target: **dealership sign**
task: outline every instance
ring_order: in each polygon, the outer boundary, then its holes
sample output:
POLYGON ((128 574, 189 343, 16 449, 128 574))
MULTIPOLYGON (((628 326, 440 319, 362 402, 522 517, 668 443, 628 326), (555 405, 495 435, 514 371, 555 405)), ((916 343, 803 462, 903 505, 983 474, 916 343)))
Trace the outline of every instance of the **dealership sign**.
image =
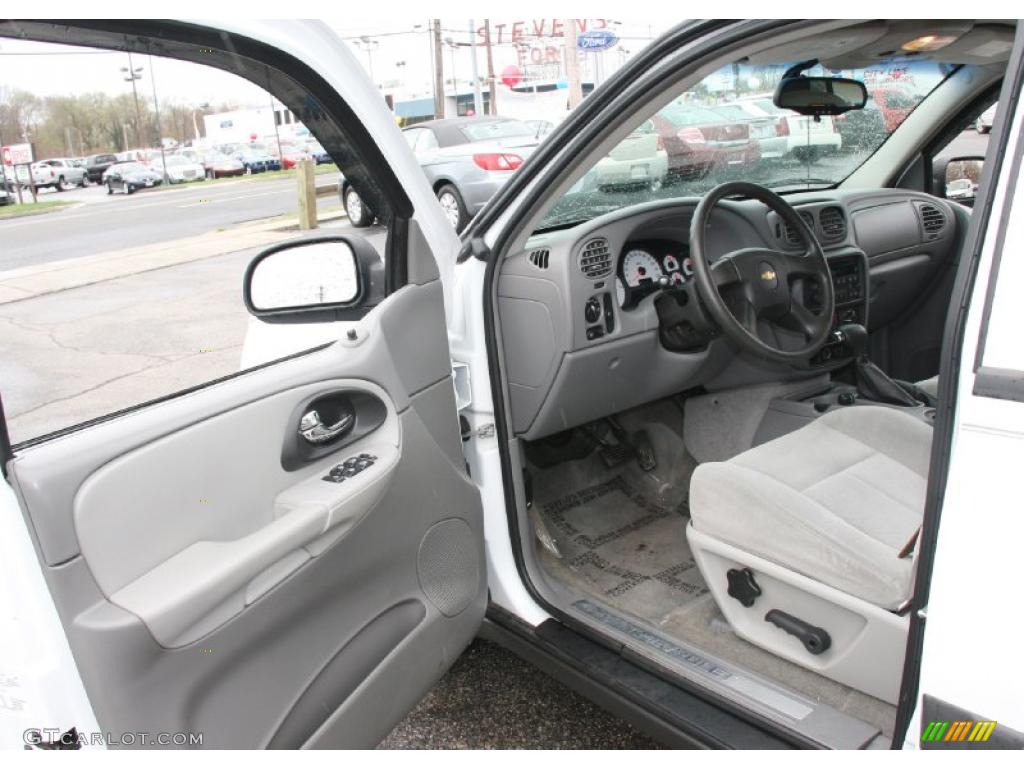
POLYGON ((577 48, 582 51, 589 52, 597 52, 607 50, 613 47, 617 44, 618 40, 617 36, 611 30, 605 29, 593 29, 582 33, 577 36, 577 48))
POLYGON ((4 165, 7 166, 29 164, 33 162, 32 144, 28 143, 4 146, 0 150, 0 156, 4 165))

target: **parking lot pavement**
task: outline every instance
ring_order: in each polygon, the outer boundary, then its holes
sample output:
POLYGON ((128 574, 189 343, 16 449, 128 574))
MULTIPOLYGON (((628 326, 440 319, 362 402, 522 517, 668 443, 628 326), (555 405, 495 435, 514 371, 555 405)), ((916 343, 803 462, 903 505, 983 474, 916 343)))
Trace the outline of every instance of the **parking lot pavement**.
MULTIPOLYGON (((105 187, 96 185, 59 192, 41 191, 39 199, 72 201, 73 205, 55 212, 0 221, 0 271, 163 242, 216 231, 260 219, 297 212, 298 195, 294 176, 272 181, 257 177, 213 184, 204 182, 140 191, 130 196, 107 195, 105 187)), ((341 206, 336 194, 318 198, 318 210, 341 206)), ((322 174, 317 177, 318 185, 336 181, 336 174, 322 174)))
POLYGON ((378 749, 656 749, 660 746, 647 736, 606 712, 493 642, 475 640, 429 694, 379 745, 378 749))

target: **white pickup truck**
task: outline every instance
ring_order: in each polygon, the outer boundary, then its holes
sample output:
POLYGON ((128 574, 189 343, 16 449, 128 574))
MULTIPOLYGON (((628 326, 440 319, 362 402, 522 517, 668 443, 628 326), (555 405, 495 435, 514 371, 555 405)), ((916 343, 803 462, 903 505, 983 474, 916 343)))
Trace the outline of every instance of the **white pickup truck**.
POLYGON ((28 166, 22 165, 17 167, 16 175, 19 184, 24 187, 34 186, 36 190, 46 187, 50 187, 56 191, 61 191, 70 185, 85 186, 89 183, 85 167, 73 164, 71 160, 60 158, 39 161, 31 165, 31 180, 28 171, 28 166))

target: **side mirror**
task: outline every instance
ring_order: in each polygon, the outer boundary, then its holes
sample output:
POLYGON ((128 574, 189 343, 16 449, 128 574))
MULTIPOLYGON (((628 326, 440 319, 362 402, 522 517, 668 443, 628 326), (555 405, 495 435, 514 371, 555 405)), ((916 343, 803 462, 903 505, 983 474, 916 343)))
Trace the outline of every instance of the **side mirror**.
POLYGON ((773 96, 773 103, 780 108, 791 110, 803 115, 818 116, 842 114, 849 111, 863 109, 867 102, 868 95, 865 85, 860 81, 844 78, 798 76, 783 78, 779 83, 773 96))
POLYGON ((944 194, 945 198, 970 205, 976 197, 982 175, 984 159, 975 157, 957 157, 948 161, 945 167, 944 182, 944 194))
POLYGON ((384 264, 372 245, 360 236, 325 235, 284 242, 262 251, 249 264, 244 276, 243 299, 248 312, 266 322, 277 323, 309 323, 359 319, 384 298, 384 264))

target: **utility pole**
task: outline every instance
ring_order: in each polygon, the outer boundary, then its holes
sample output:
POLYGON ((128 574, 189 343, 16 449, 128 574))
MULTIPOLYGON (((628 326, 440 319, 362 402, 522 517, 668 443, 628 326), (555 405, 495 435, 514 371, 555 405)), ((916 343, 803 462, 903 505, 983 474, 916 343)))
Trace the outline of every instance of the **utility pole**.
POLYGON ((478 69, 476 39, 475 21, 470 19, 469 27, 471 52, 471 69, 473 81, 474 95, 474 111, 477 116, 482 116, 484 112, 478 69))
POLYGON ((441 34, 441 24, 440 19, 433 19, 431 24, 432 28, 432 44, 434 68, 434 105, 435 119, 445 118, 445 96, 443 66, 443 52, 441 34))
POLYGON ((457 75, 455 63, 455 53, 458 45, 453 38, 450 36, 444 39, 450 51, 451 71, 451 80, 453 84, 453 89, 455 104, 455 110, 454 117, 458 116, 459 97, 457 79, 457 75))
MULTIPOLYGON (((138 94, 136 85, 136 81, 141 78, 142 67, 136 68, 133 66, 131 52, 128 52, 129 67, 120 67, 120 72, 125 73, 124 80, 131 83, 133 92, 134 102, 136 115, 135 140, 138 141, 141 135, 141 113, 138 94)), ((126 145, 125 150, 129 149, 126 145)))
POLYGON ((571 112, 583 101, 582 88, 580 79, 579 62, 577 44, 576 23, 574 19, 563 19, 565 50, 564 48, 566 76, 568 81, 568 105, 571 112))
POLYGON ((379 41, 371 38, 367 35, 363 35, 358 39, 354 41, 354 45, 367 53, 369 76, 375 87, 378 87, 375 79, 372 58, 373 51, 379 46, 379 41))
POLYGON ((150 74, 153 93, 154 105, 156 119, 157 133, 156 139, 159 144, 162 166, 164 183, 167 183, 169 178, 166 166, 165 150, 163 141, 159 107, 155 79, 155 70, 151 54, 149 60, 151 75, 150 74))
POLYGON ((496 100, 497 94, 490 26, 489 19, 484 19, 486 54, 489 88, 489 114, 493 116, 497 115, 497 105, 496 100))
POLYGON ((280 162, 280 170, 284 170, 284 166, 283 153, 280 138, 277 115, 275 108, 273 95, 271 93, 270 98, 271 115, 273 120, 275 136, 278 152, 278 158, 280 162))

